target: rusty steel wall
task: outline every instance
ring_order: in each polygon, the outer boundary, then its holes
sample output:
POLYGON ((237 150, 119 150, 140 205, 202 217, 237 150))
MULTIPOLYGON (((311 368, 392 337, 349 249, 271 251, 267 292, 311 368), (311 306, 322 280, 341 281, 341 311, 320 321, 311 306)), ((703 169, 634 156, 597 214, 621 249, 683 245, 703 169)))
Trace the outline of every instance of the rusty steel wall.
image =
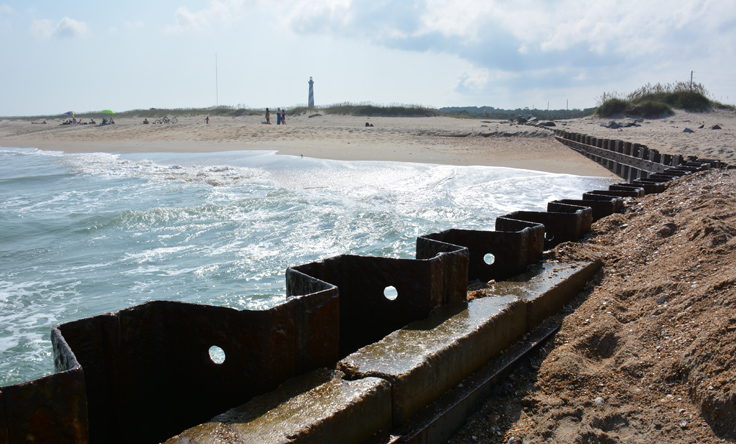
POLYGON ((15 385, 0 387, 0 443, 14 443, 31 442, 64 444, 69 443, 88 442, 89 438, 88 423, 87 392, 83 369, 58 329, 54 328, 51 334, 56 373, 31 381, 15 385))
POLYGON ((252 311, 165 301, 154 301, 117 312, 64 324, 59 329, 84 370, 89 414, 89 434, 92 442, 135 442, 162 441, 172 433, 217 414, 226 406, 234 406, 241 400, 270 390, 289 377, 332 363, 337 359, 338 344, 335 335, 339 307, 336 287, 321 292, 294 298, 269 310, 252 311), (210 346, 219 346, 225 352, 225 361, 218 365, 209 358, 210 346))
POLYGON ((700 159, 694 156, 684 157, 680 155, 663 154, 655 149, 651 149, 644 145, 616 140, 597 138, 583 134, 559 130, 553 130, 556 140, 590 158, 624 179, 631 182, 641 179, 649 179, 654 177, 655 181, 666 181, 665 176, 678 177, 685 174, 707 168, 721 168, 727 166, 723 162, 713 159, 700 159))
POLYGON ((410 322, 424 318, 437 306, 465 301, 467 283, 468 252, 466 248, 454 245, 454 251, 438 254, 428 259, 402 259, 345 255, 298 266, 291 269, 333 284, 339 288, 340 302, 339 329, 340 355, 344 356, 363 346, 379 340, 384 336, 410 322), (386 287, 394 287, 398 296, 392 300, 383 295, 386 287))
POLYGON ((550 202, 548 205, 548 211, 516 211, 503 216, 508 219, 514 219, 538 223, 544 225, 545 229, 544 246, 548 249, 562 242, 576 240, 589 230, 592 223, 592 209, 589 207, 567 204, 550 202))
MULTIPOLYGON (((479 280, 485 282, 492 279, 499 280, 520 273, 531 263, 538 261, 541 257, 543 250, 544 225, 532 222, 519 221, 517 229, 512 231, 510 226, 508 231, 487 231, 454 229, 422 236, 417 239, 417 246, 418 250, 426 244, 430 244, 434 241, 440 241, 462 246, 468 249, 469 254, 468 277, 470 281, 479 280), (492 254, 492 263, 487 263, 484 258, 488 254, 492 254)), ((465 299, 465 288, 463 288, 463 299, 465 299)))
POLYGON ((558 140, 598 157, 613 169, 631 177, 630 182, 584 193, 580 199, 565 199, 549 202, 546 211, 518 211, 496 218, 495 231, 449 229, 416 238, 416 260, 344 255, 286 269, 286 301, 267 310, 253 311, 167 301, 154 301, 115 312, 62 324, 51 331, 56 373, 39 379, 0 388, 0 443, 33 442, 79 443, 158 442, 279 385, 287 379, 320 367, 333 368, 339 358, 379 339, 413 321, 423 319, 437 306, 465 303, 468 280, 501 280, 526 271, 528 265, 540 262, 544 250, 562 242, 580 240, 594 221, 623 209, 624 200, 662 191, 670 180, 704 168, 725 166, 718 162, 663 155, 640 145, 557 131, 558 140), (218 346, 225 352, 225 361, 219 364, 210 359, 209 347, 218 346), (383 292, 392 285, 399 296, 389 299, 383 292), (606 151, 616 156, 604 157, 606 151))

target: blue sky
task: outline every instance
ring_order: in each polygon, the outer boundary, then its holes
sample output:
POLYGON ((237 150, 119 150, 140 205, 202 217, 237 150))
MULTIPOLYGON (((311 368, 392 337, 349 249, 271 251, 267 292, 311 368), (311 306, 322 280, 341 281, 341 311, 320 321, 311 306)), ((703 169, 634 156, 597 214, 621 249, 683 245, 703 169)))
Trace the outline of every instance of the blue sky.
POLYGON ((27 115, 108 109, 121 110, 156 107, 201 107, 221 105, 256 107, 293 106, 306 103, 308 77, 314 76, 316 104, 365 101, 382 104, 415 104, 432 106, 485 105, 506 108, 528 107, 575 108, 594 106, 603 92, 628 92, 648 82, 688 80, 691 69, 716 100, 736 104, 736 0, 609 1, 535 0, 351 0, 250 0, 6 1, 0 0, 0 115, 27 115), (215 58, 218 75, 215 83, 215 58))

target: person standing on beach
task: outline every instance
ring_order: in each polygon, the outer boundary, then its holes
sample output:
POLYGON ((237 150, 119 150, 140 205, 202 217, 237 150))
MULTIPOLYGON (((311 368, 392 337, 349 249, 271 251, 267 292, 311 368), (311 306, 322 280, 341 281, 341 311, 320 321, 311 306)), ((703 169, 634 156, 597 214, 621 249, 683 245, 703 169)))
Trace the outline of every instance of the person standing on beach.
POLYGON ((270 112, 269 108, 266 108, 265 114, 266 124, 270 124, 270 112))
POLYGON ((281 116, 281 109, 279 108, 277 108, 277 116, 276 114, 277 120, 277 125, 280 125, 282 121, 281 116))
POLYGON ((208 126, 209 122, 209 116, 207 115, 205 119, 205 122, 208 126))
POLYGON ((281 123, 282 125, 286 125, 286 113, 285 109, 282 109, 281 112, 281 123))

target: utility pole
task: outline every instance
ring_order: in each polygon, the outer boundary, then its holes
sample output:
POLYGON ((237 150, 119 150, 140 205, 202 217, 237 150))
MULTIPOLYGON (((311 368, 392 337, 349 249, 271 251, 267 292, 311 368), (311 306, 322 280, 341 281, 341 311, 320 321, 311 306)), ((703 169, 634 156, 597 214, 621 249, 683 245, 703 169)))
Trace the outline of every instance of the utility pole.
POLYGON ((690 90, 694 89, 693 88, 693 75, 694 71, 692 70, 691 69, 690 82, 690 90))

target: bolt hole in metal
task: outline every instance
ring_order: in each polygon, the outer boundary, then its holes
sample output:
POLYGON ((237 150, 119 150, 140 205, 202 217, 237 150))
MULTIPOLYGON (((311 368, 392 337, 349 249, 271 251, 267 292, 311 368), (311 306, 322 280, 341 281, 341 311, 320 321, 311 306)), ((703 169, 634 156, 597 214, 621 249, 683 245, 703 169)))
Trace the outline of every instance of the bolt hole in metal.
POLYGON ((226 359, 226 355, 224 350, 220 347, 216 345, 212 345, 209 349, 209 354, 210 360, 214 363, 219 365, 224 363, 226 359))
POLYGON ((488 265, 492 265, 495 261, 495 255, 494 255, 491 253, 486 253, 483 257, 483 261, 488 265))
POLYGON ((554 240, 555 238, 555 236, 553 234, 545 232, 545 233, 544 237, 545 241, 550 242, 554 240))
POLYGON ((396 300, 398 296, 398 292, 396 288, 393 286, 387 286, 386 288, 385 286, 383 293, 385 298, 391 301, 396 300))

